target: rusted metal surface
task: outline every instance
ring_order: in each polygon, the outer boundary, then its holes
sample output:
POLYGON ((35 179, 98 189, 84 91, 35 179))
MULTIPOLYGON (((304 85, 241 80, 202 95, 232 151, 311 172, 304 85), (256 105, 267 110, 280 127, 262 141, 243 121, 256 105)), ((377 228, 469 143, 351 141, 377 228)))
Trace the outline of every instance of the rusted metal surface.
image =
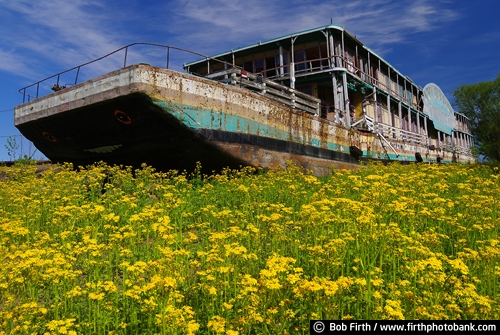
MULTIPOLYGON (((71 161, 83 164, 101 160, 124 165, 138 165, 142 162, 161 168, 194 168, 196 160, 212 169, 250 165, 275 169, 285 166, 290 161, 317 175, 325 175, 335 168, 355 169, 359 162, 349 154, 349 147, 356 146, 369 158, 385 159, 388 154, 375 134, 358 132, 317 116, 290 108, 280 103, 244 89, 170 70, 155 68, 145 65, 134 65, 15 107, 15 124, 27 138, 31 140, 52 161, 71 161)), ((420 151, 424 155, 424 147, 394 142, 400 153, 400 159, 414 160, 415 151, 420 151)))
POLYGON ((304 172, 310 172, 314 175, 319 176, 324 176, 330 174, 336 169, 345 169, 356 170, 359 166, 359 164, 351 162, 329 160, 321 158, 268 150, 250 145, 240 144, 218 143, 219 147, 223 150, 235 156, 240 157, 247 162, 251 162, 254 167, 263 167, 275 170, 286 167, 290 162, 297 166, 302 167, 304 172))

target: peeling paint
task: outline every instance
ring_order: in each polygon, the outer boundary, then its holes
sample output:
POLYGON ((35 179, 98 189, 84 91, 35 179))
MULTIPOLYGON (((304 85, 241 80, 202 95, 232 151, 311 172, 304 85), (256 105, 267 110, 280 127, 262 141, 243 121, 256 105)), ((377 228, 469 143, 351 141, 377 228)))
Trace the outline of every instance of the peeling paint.
MULTIPOLYGON (((396 159, 394 155, 387 153, 375 134, 358 132, 333 122, 286 106, 280 103, 244 89, 173 71, 142 65, 134 65, 16 107, 15 112, 15 125, 50 159, 62 159, 66 157, 75 161, 88 162, 95 160, 107 160, 126 163, 127 157, 132 156, 129 160, 135 162, 155 163, 159 166, 175 166, 176 160, 191 165, 199 154, 211 167, 227 163, 237 167, 241 164, 274 168, 285 165, 289 160, 307 169, 313 170, 316 175, 322 175, 334 168, 356 168, 360 162, 349 155, 349 147, 353 145, 361 149, 363 156, 396 159), (74 135, 55 136, 64 139, 57 143, 49 143, 41 136, 40 128, 46 127, 50 133, 65 133, 65 129, 58 128, 75 126, 74 135), (110 114, 114 105, 123 106, 123 110, 131 115, 131 124, 117 124, 110 114), (91 115, 94 119, 81 121, 91 115), (96 128, 92 124, 102 123, 96 128), (97 133, 94 128, 104 130, 97 133)), ((400 159, 414 160, 415 151, 424 149, 418 146, 401 143, 400 159)))

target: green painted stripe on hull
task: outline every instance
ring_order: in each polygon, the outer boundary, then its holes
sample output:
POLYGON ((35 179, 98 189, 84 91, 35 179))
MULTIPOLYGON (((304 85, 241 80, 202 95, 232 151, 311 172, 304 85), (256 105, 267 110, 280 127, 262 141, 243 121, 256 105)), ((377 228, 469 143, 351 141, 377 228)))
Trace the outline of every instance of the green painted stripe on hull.
MULTIPOLYGON (((223 112, 200 108, 184 104, 174 104, 169 102, 157 100, 153 102, 183 123, 187 127, 194 130, 221 130, 229 132, 243 133, 286 141, 290 141, 290 133, 286 131, 239 116, 223 112)), ((298 143, 320 148, 325 148, 332 151, 349 152, 349 147, 338 143, 321 141, 317 138, 312 138, 309 143, 301 140, 298 136, 293 139, 298 143)), ((380 157, 374 157, 374 153, 367 150, 362 150, 364 157, 379 159, 385 159, 397 161, 417 161, 413 155, 397 155, 393 153, 380 153, 380 157)))
POLYGON ((348 152, 349 147, 338 143, 321 141, 317 138, 313 138, 308 142, 302 140, 298 137, 291 138, 291 134, 287 131, 246 118, 228 113, 195 107, 184 104, 174 104, 167 102, 158 100, 153 102, 176 118, 189 128, 194 129, 222 130, 230 132, 239 132, 286 141, 294 141, 301 144, 309 145, 321 148, 325 148, 330 150, 348 152))

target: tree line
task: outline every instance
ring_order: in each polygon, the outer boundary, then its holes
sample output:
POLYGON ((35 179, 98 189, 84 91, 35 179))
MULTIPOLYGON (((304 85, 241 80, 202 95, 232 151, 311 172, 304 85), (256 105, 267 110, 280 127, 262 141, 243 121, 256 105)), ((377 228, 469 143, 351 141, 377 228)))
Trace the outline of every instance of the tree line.
POLYGON ((457 111, 469 118, 471 132, 474 137, 477 154, 482 157, 487 161, 500 162, 500 72, 495 80, 470 84, 464 84, 455 89, 454 94, 454 105, 457 111))

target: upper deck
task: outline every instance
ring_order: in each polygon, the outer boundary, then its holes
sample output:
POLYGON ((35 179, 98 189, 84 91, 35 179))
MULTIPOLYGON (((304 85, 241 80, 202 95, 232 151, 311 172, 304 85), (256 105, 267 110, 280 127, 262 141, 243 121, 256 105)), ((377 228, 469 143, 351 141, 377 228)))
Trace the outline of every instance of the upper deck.
POLYGON ((184 66, 186 71, 204 76, 223 71, 230 64, 239 67, 244 70, 298 89, 308 83, 326 83, 331 82, 331 76, 333 72, 340 74, 344 72, 348 74, 348 87, 361 92, 371 92, 374 88, 409 106, 416 111, 422 111, 422 87, 416 84, 408 77, 404 75, 366 46, 353 35, 340 26, 336 25, 327 25, 264 41, 211 56, 210 59, 204 59, 189 63, 184 66))
POLYGON ((185 64, 184 69, 190 73, 213 78, 225 74, 230 68, 238 68, 259 77, 271 80, 282 85, 313 96, 321 100, 321 115, 325 117, 333 110, 338 114, 348 113, 353 108, 358 116, 362 113, 363 105, 369 100, 373 100, 378 94, 378 103, 383 103, 382 109, 397 116, 397 122, 389 122, 390 116, 386 117, 388 123, 395 123, 402 127, 404 122, 409 123, 406 127, 409 131, 412 116, 417 119, 422 118, 422 125, 428 118, 436 129, 451 136, 453 129, 469 134, 468 120, 455 112, 440 89, 434 84, 428 84, 426 91, 361 42, 352 34, 339 25, 325 25, 238 48, 185 64), (343 90, 343 96, 339 96, 331 90, 343 90), (403 109, 403 116, 394 109, 391 113, 390 108, 403 109), (439 90, 439 96, 433 94, 439 90), (425 101, 432 102, 424 106, 425 101), (430 95, 426 100, 425 94, 430 95))

